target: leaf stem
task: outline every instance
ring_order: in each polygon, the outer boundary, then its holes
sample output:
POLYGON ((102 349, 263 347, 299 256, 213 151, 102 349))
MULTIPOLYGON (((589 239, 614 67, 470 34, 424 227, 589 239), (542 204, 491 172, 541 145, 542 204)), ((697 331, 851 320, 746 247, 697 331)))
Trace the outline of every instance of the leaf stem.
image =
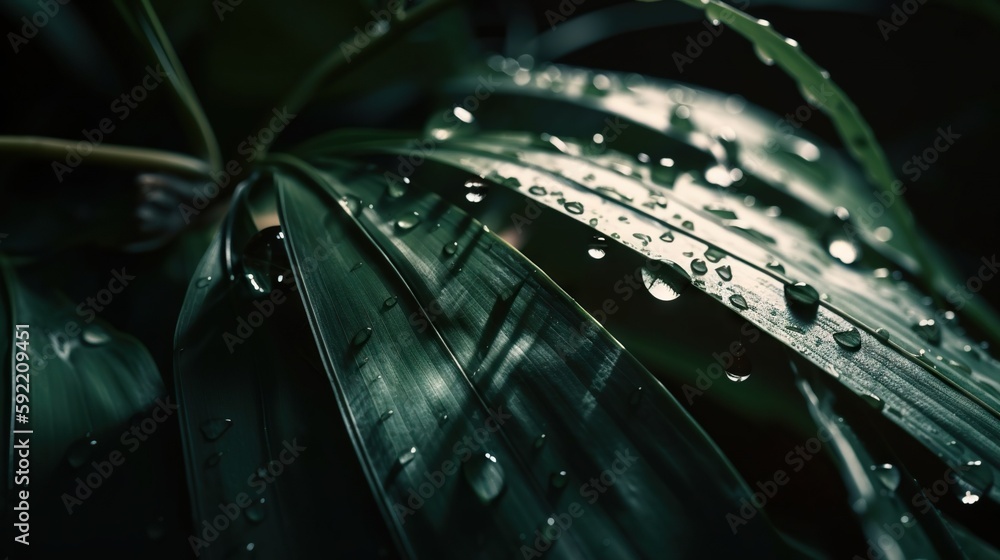
MULTIPOLYGON (((209 177, 210 168, 203 160, 186 155, 162 150, 103 144, 92 146, 92 152, 86 155, 80 154, 88 162, 118 166, 151 169, 198 177, 209 177)), ((54 163, 62 162, 68 153, 77 150, 78 141, 38 136, 0 136, 0 158, 11 155, 40 159, 51 159, 54 163)))

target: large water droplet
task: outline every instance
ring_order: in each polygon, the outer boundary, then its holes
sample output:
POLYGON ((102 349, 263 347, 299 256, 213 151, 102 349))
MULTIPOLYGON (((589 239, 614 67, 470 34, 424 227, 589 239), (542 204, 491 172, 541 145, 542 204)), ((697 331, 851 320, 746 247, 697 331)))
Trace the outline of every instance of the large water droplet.
POLYGON ((819 296, 818 292, 810 285, 802 282, 798 282, 794 284, 785 284, 784 288, 784 292, 788 305, 794 309, 812 312, 814 312, 818 309, 819 296))
POLYGON ((874 334, 878 338, 883 342, 887 342, 890 338, 890 332, 883 328, 877 328, 874 334))
POLYGON ((219 439, 223 435, 230 429, 233 423, 231 419, 225 418, 215 418, 203 422, 200 427, 203 435, 207 440, 212 441, 219 439))
POLYGON ((766 267, 772 270, 781 274, 785 274, 785 269, 781 263, 772 260, 766 263, 766 267))
POLYGON ((704 260, 700 259, 694 259, 691 263, 691 269, 694 273, 699 275, 703 275, 707 273, 707 265, 704 260))
POLYGON ((887 489, 891 492, 893 492, 898 488, 901 478, 899 470, 893 467, 893 465, 886 463, 887 464, 872 465, 870 469, 887 489))
POLYGON ((398 230, 405 231, 411 230, 421 222, 421 215, 415 211, 414 212, 408 213, 404 215, 397 220, 395 225, 398 230))
POLYGON ((595 259, 601 259, 605 257, 606 253, 607 243, 606 238, 599 236, 594 236, 592 241, 588 248, 588 255, 595 259))
POLYGON ((498 498, 504 489, 505 481, 504 470, 497 462, 496 457, 489 453, 481 453, 473 456, 463 466, 463 475, 465 480, 482 504, 490 504, 498 498))
POLYGON ((691 281, 691 276, 678 265, 670 261, 649 261, 641 270, 644 285, 651 295, 655 298, 662 301, 671 301, 678 298, 691 281))
POLYGON ((856 229, 851 222, 849 213, 844 207, 837 207, 823 233, 823 241, 830 255, 845 264, 851 264, 857 261, 861 254, 861 247, 856 229))
POLYGON ((848 330, 834 333, 833 336, 834 340, 842 347, 848 350, 855 351, 861 347, 861 339, 859 331, 853 327, 848 330))
POLYGON ((716 271, 722 280, 726 281, 730 281, 732 278, 732 273, 730 265, 723 265, 725 266, 717 267, 716 271))
POLYGON ((566 202, 563 207, 571 214, 579 215, 584 212, 584 208, 582 203, 578 202, 566 202))
POLYGON ((538 196, 543 196, 547 194, 546 188, 539 186, 531 186, 529 189, 529 193, 538 196))
POLYGON ((413 461, 417 453, 417 447, 411 447, 400 454, 397 459, 396 463, 399 468, 403 467, 413 461))
POLYGON ((473 203, 479 203, 486 197, 488 189, 486 185, 483 182, 474 180, 470 180, 465 182, 466 191, 465 196, 466 200, 473 203))
POLYGON ((373 331, 372 327, 365 327, 356 332, 353 338, 352 342, 355 347, 359 347, 364 345, 370 338, 373 331))
POLYGON ((395 296, 391 296, 387 298, 386 298, 383 303, 384 307, 389 308, 390 308, 396 305, 397 301, 397 297, 395 296))
POLYGON ((242 272, 244 284, 254 297, 262 297, 268 295, 275 289, 281 289, 286 292, 294 288, 295 283, 285 241, 285 236, 279 226, 272 226, 259 231, 249 240, 244 248, 240 265, 242 272))
POLYGON ((741 344, 737 343, 737 348, 732 353, 732 363, 726 370, 727 377, 730 381, 737 382, 742 382, 748 379, 752 370, 752 365, 745 347, 741 344))
POLYGON ((443 254, 449 257, 455 255, 459 248, 459 243, 456 241, 444 245, 442 250, 443 254))
POLYGON ((83 331, 81 337, 85 344, 91 346, 99 346, 110 342, 111 336, 104 328, 96 324, 90 324, 83 331))
POLYGON ((735 294, 730 296, 729 300, 736 309, 745 310, 749 308, 747 302, 743 296, 735 294))

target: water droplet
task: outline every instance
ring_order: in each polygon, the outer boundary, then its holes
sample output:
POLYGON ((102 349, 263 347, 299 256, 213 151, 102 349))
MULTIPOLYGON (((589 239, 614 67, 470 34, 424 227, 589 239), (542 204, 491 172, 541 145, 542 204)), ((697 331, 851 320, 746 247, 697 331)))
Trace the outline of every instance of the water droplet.
POLYGON ((785 284, 784 288, 784 292, 788 305, 795 309, 814 312, 818 308, 819 294, 811 285, 802 282, 798 282, 794 284, 785 284))
POLYGON ((785 270, 782 264, 776 261, 771 261, 767 262, 766 267, 777 272, 781 274, 785 274, 785 270))
POLYGON ((973 504, 979 501, 979 496, 971 491, 965 491, 964 495, 961 496, 962 503, 969 505, 973 504))
POLYGON ((591 218, 588 222, 590 226, 595 227, 598 225, 599 221, 597 218, 591 218))
POLYGON ((386 411, 380 416, 380 421, 383 422, 387 421, 389 419, 394 415, 394 410, 390 409, 386 411))
POLYGON ((553 488, 560 489, 564 488, 568 482, 568 475, 566 471, 558 471, 553 473, 550 477, 550 483, 553 488))
POLYGON ((578 202, 566 202, 563 207, 571 214, 579 215, 584 212, 584 208, 582 203, 578 202))
POLYGON ((221 460, 223 456, 223 452, 216 452, 211 455, 206 459, 205 463, 206 467, 213 467, 218 465, 221 460))
POLYGON ((390 308, 396 305, 397 301, 397 297, 395 296, 391 296, 387 298, 386 298, 383 303, 384 307, 389 308, 390 308))
POLYGON ((361 266, 362 268, 364 263, 360 261, 357 261, 350 269, 350 271, 353 272, 361 268, 361 266))
POLYGON ((710 262, 714 263, 719 262, 722 258, 726 256, 726 253, 719 249, 715 247, 709 247, 704 254, 705 258, 710 262))
POLYGON ((736 220, 737 216, 733 210, 724 207, 718 206, 704 206, 704 210, 720 218, 730 220, 736 220))
POLYGON ((399 468, 403 467, 409 463, 413 461, 417 452, 417 447, 411 447, 411 448, 401 453, 397 459, 397 464, 399 468))
POLYGON ((372 327, 364 327, 357 332, 353 337, 352 342, 355 347, 359 347, 365 344, 369 340, 371 336, 373 331, 372 327))
POLYGON ((874 335, 882 341, 887 342, 890 338, 890 332, 883 328, 879 328, 875 331, 874 335))
POLYGON ((685 220, 687 221, 683 221, 681 225, 686 229, 687 229, 691 231, 695 230, 693 222, 689 221, 685 220))
POLYGON ((546 434, 542 433, 536 438, 533 445, 535 449, 540 449, 545 445, 546 441, 546 434))
POLYGON ((594 236, 592 241, 588 249, 588 255, 595 259, 601 259, 605 257, 606 253, 607 243, 606 238, 599 236, 594 236))
POLYGON ((690 120, 691 113, 691 109, 688 105, 677 104, 672 109, 670 117, 670 126, 681 132, 691 132, 694 128, 693 124, 690 120))
POLYGON ((735 293, 734 295, 730 296, 729 300, 735 308, 742 310, 747 310, 749 307, 744 297, 735 293))
POLYGON ((941 329, 934 319, 923 319, 911 327, 913 331, 930 344, 937 345, 941 343, 941 329))
POLYGON ((636 239, 640 240, 643 246, 646 246, 651 241, 651 237, 645 234, 639 233, 634 233, 633 236, 636 239))
POLYGON ((859 395, 861 399, 874 409, 878 411, 882 411, 885 407, 885 403, 878 397, 872 394, 864 393, 859 395))
POLYGON ((207 440, 212 441, 219 439, 223 435, 231 428, 233 421, 227 418, 215 418, 203 422, 200 427, 203 435, 207 440))
POLYGON ((339 203, 350 215, 358 215, 362 208, 362 201, 356 197, 351 195, 347 195, 339 198, 339 203))
POLYGON ((466 200, 473 203, 479 203, 486 197, 488 189, 484 183, 474 180, 465 181, 466 194, 465 195, 466 200))
POLYGON ((662 301, 671 301, 677 299, 690 283, 691 276, 678 265, 670 261, 648 261, 646 265, 641 269, 641 273, 644 285, 651 295, 655 298, 662 301))
POLYGON ((97 441, 91 437, 89 433, 82 438, 73 442, 67 447, 66 458, 71 467, 75 468, 79 468, 90 460, 97 444, 97 441))
POLYGON ((731 365, 726 370, 726 375, 729 380, 735 382, 745 382, 749 377, 752 370, 752 365, 750 361, 749 356, 745 348, 742 344, 737 343, 736 351, 732 352, 733 359, 731 365))
POLYGON ((397 220, 395 225, 398 230, 405 231, 410 230, 416 226, 422 221, 419 212, 414 211, 403 216, 397 220))
POLYGON ((443 248, 442 251, 445 255, 449 257, 455 255, 459 248, 459 245, 457 241, 446 244, 443 248))
POLYGON ((726 265, 717 268, 716 271, 720 277, 725 281, 730 281, 732 278, 732 273, 730 265, 726 265))
POLYGON ((504 489, 505 479, 504 470, 497 462, 496 457, 489 453, 481 453, 473 456, 463 466, 463 475, 465 480, 482 504, 490 504, 498 498, 504 489))
POLYGON ((704 260, 700 259, 694 259, 691 263, 691 269, 694 273, 699 275, 703 275, 707 273, 707 265, 704 260))
POLYGON ((285 241, 285 235, 279 226, 273 226, 264 229, 254 234, 244 247, 240 264, 243 278, 243 284, 254 298, 268 295, 275 289, 280 288, 284 291, 288 291, 294 288, 294 279, 285 241))
POLYGON ((196 287, 200 288, 204 288, 210 285, 212 279, 211 275, 207 277, 199 278, 196 283, 196 287))
POLYGON ((834 340, 842 347, 848 350, 855 351, 861 347, 861 339, 859 331, 853 327, 848 330, 834 333, 833 336, 834 340))
POLYGON ((884 463, 886 464, 872 465, 870 469, 880 481, 890 492, 894 492, 898 488, 901 477, 899 469, 894 468, 892 464, 884 463))
POLYGON ((858 234, 850 219, 850 214, 844 207, 836 207, 823 233, 823 241, 830 255, 845 264, 851 264, 857 261, 861 254, 861 246, 857 239, 858 234))
POLYGON ((249 521, 256 524, 262 522, 266 516, 267 509, 266 508, 266 502, 265 498, 260 498, 259 500, 251 504, 246 510, 246 516, 249 521))
POLYGON ((539 186, 531 186, 529 189, 529 193, 538 196, 543 196, 547 194, 546 188, 539 186))
POLYGON ((638 408, 642 401, 643 397, 643 387, 637 387, 631 394, 629 398, 629 404, 633 409, 638 408))
POLYGON ((672 231, 667 230, 669 231, 664 232, 659 238, 661 241, 668 242, 673 242, 674 240, 674 236, 672 232, 672 231))
POLYGON ((772 56, 764 49, 759 46, 755 46, 755 53, 762 63, 763 62, 765 65, 770 66, 774 64, 774 60, 772 56))
POLYGON ((87 326, 83 331, 81 337, 84 343, 90 346, 99 346, 110 342, 111 336, 104 328, 96 324, 92 324, 87 326))
POLYGON ((388 179, 388 186, 386 192, 390 198, 398 198, 403 196, 406 192, 410 183, 409 177, 403 176, 401 181, 397 181, 394 179, 388 179))

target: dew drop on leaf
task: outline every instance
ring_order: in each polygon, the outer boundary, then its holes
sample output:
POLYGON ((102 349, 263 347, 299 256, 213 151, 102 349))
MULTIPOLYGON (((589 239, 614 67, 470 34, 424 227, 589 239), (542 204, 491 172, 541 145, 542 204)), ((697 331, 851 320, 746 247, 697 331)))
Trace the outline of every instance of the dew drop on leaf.
POLYGON ((89 346, 99 346, 110 342, 111 338, 110 334, 102 327, 95 324, 87 326, 82 332, 81 337, 84 343, 89 346))
POLYGON ((405 231, 410 230, 419 224, 421 220, 421 215, 417 212, 412 212, 407 214, 406 214, 397 220, 395 225, 398 230, 405 231))
POLYGON ((669 231, 664 232, 659 238, 661 241, 667 242, 671 242, 674 240, 674 236, 672 232, 672 231, 667 230, 669 231))
POLYGON ((371 336, 373 331, 372 327, 364 327, 357 332, 353 337, 352 342, 355 347, 359 347, 365 344, 369 340, 371 336))
POLYGON ((706 264, 704 260, 700 259, 694 259, 691 263, 691 269, 695 274, 702 275, 706 274, 708 269, 706 264))
POLYGON ((714 263, 719 262, 722 258, 726 256, 726 253, 719 249, 715 247, 709 247, 704 254, 705 258, 710 262, 714 263))
POLYGON ((662 301, 671 301, 678 298, 691 281, 690 275, 675 263, 667 261, 649 262, 641 269, 641 273, 644 285, 651 295, 655 298, 662 301))
POLYGON ((853 327, 848 330, 834 333, 833 336, 834 340, 842 347, 848 350, 854 351, 857 350, 861 347, 861 339, 859 331, 853 327))
POLYGON ((545 445, 546 441, 546 434, 542 433, 536 438, 533 445, 535 449, 540 449, 545 445))
POLYGON ((794 284, 785 284, 784 289, 785 296, 789 306, 793 308, 808 311, 814 311, 818 308, 819 294, 811 285, 802 282, 798 282, 794 284))
POLYGON ((478 203, 485 199, 488 188, 482 181, 468 180, 464 185, 466 189, 465 196, 466 200, 473 203, 478 203))
POLYGON ((635 233, 634 232, 633 237, 641 241, 643 246, 645 246, 651 241, 651 237, 645 234, 639 233, 635 233))
POLYGON ((741 295, 735 294, 730 296, 729 300, 736 309, 745 310, 749 308, 746 299, 741 295))
POLYGON ((457 241, 445 244, 442 250, 443 254, 449 257, 455 255, 458 250, 459 246, 457 241))
POLYGON ((531 186, 529 189, 529 193, 538 196, 543 196, 547 194, 547 192, 545 188, 541 186, 531 186))
POLYGON ((395 296, 391 296, 387 298, 386 298, 383 303, 384 307, 389 308, 390 308, 396 305, 397 301, 397 297, 395 296))
POLYGON ((355 216, 358 215, 362 207, 362 203, 360 199, 351 195, 347 195, 339 198, 339 204, 350 214, 355 216))
POLYGON ((941 340, 941 329, 934 319, 925 319, 919 321, 911 327, 914 332, 919 335, 922 339, 931 344, 936 345, 940 344, 941 340))
POLYGON ((200 428, 203 435, 207 440, 212 441, 219 439, 223 435, 231 428, 233 421, 227 418, 216 418, 205 421, 201 424, 200 428))
POLYGON ((260 498, 260 499, 251 504, 246 510, 246 514, 247 520, 255 524, 263 521, 266 516, 267 509, 266 508, 266 502, 265 498, 260 498))
POLYGON ((584 212, 584 208, 582 203, 573 201, 574 202, 566 202, 564 205, 565 209, 571 214, 578 215, 582 214, 584 212))
POLYGON ((257 232, 247 243, 243 250, 240 266, 242 270, 243 280, 254 298, 269 295, 276 287, 287 291, 294 287, 294 279, 285 241, 285 235, 279 226, 272 226, 257 232))
POLYGON ((889 492, 893 492, 898 488, 901 478, 900 471, 890 464, 886 463, 885 464, 871 465, 870 469, 889 492))
POLYGON ((605 237, 599 236, 594 236, 588 248, 588 255, 594 259, 600 259, 604 258, 606 254, 607 242, 605 237))
POLYGON ((732 278, 732 273, 730 265, 726 265, 717 268, 716 271, 722 280, 726 281, 730 281, 732 278))
POLYGON ((504 489, 505 483, 504 469, 497 462, 497 458, 489 453, 479 453, 470 458, 463 466, 463 476, 465 481, 482 504, 487 505, 495 501, 500 495, 504 489))
POLYGON ((396 462, 399 467, 403 467, 413 461, 417 453, 417 447, 411 447, 403 452, 399 455, 396 462))

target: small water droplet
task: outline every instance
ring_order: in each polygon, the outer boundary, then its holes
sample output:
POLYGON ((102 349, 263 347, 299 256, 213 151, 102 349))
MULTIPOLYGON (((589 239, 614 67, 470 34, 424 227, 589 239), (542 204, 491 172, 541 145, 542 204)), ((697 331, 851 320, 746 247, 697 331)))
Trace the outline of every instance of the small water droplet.
POLYGON ((674 236, 672 232, 672 231, 667 230, 669 231, 664 232, 659 238, 661 241, 668 242, 673 242, 674 240, 674 236))
POLYGON ((566 471, 558 471, 553 473, 550 477, 550 483, 553 488, 560 489, 564 488, 568 482, 568 475, 566 471))
POLYGON ((877 328, 874 334, 878 338, 883 342, 887 342, 890 338, 890 332, 883 328, 877 328))
POLYGON ((770 66, 774 64, 774 59, 769 53, 769 52, 759 46, 755 46, 755 53, 760 61, 766 65, 770 66))
POLYGON ((695 228, 693 222, 686 220, 687 221, 683 221, 681 225, 686 229, 693 231, 695 228))
POLYGON ((591 258, 598 259, 604 258, 606 254, 607 243, 606 238, 599 236, 594 236, 591 243, 588 248, 588 254, 591 258))
POLYGON ((455 241, 445 245, 442 250, 445 255, 449 257, 455 255, 459 248, 459 245, 457 241, 455 241))
POLYGON ((870 469, 887 489, 891 492, 895 492, 899 485, 901 477, 900 474, 899 469, 894 468, 892 464, 884 463, 886 464, 872 465, 870 469))
POLYGON ((104 328, 96 324, 90 324, 83 331, 81 337, 84 343, 89 346, 99 346, 110 342, 111 336, 104 328))
POLYGON ((582 203, 578 202, 566 202, 563 207, 571 214, 579 215, 584 212, 584 208, 582 203))
POLYGON ((411 230, 421 222, 421 215, 415 211, 406 214, 397 220, 395 225, 398 230, 405 231, 411 230))
POLYGON ((394 415, 394 410, 390 409, 386 411, 380 416, 380 421, 383 422, 387 421, 389 419, 394 415))
POLYGON ((878 397, 872 394, 864 393, 859 395, 861 399, 865 401, 869 406, 878 411, 882 411, 885 407, 885 403, 878 397))
POLYGON ((350 271, 353 272, 363 267, 363 262, 359 261, 350 267, 350 271))
POLYGON ((356 332, 353 338, 352 342, 354 346, 359 347, 365 344, 369 340, 371 336, 373 331, 372 327, 365 327, 356 332))
POLYGON ((396 305, 397 301, 397 297, 395 296, 390 296, 385 299, 383 303, 384 307, 389 308, 390 308, 396 305))
POLYGON ((262 522, 266 516, 267 509, 266 508, 266 502, 265 498, 261 498, 250 505, 246 510, 246 516, 249 521, 256 524, 262 522))
POLYGON ((540 449, 545 445, 546 441, 546 434, 542 433, 536 438, 533 445, 535 449, 540 449))
POLYGON ((722 280, 726 281, 730 281, 732 278, 732 273, 730 265, 726 265, 717 268, 716 271, 722 280))
POLYGON ((465 181, 466 194, 465 195, 466 200, 473 203, 479 203, 486 197, 488 189, 484 183, 474 180, 465 181))
POLYGON ((350 215, 358 215, 362 208, 362 203, 360 199, 351 195, 347 195, 339 198, 339 203, 350 215))
POLYGON ((529 189, 529 193, 538 196, 543 196, 547 194, 547 192, 545 188, 541 186, 531 186, 529 189))
POLYGON ((802 282, 798 282, 794 284, 785 284, 784 289, 784 293, 788 304, 791 308, 814 312, 817 309, 819 300, 819 294, 813 287, 808 284, 802 282))
POLYGON ((401 453, 397 459, 397 466, 402 467, 413 461, 417 452, 417 447, 411 447, 411 448, 401 453))
POLYGON ((212 279, 211 275, 207 277, 199 278, 196 283, 196 287, 200 288, 204 288, 210 285, 212 279))
POLYGON ((633 237, 641 241, 643 246, 646 246, 651 241, 651 237, 645 234, 639 233, 635 233, 634 232, 633 237))
POLYGON ((496 457, 489 453, 476 454, 463 465, 463 475, 466 482, 481 502, 487 505, 495 501, 500 495, 504 489, 505 483, 504 469, 497 462, 496 457))
POLYGON ((744 297, 735 293, 734 295, 730 296, 729 301, 738 309, 743 310, 747 310, 749 307, 744 297))
POLYGON ((441 412, 438 417, 438 426, 442 426, 447 423, 449 419, 449 415, 445 412, 441 412))
POLYGON ((637 387, 631 394, 629 398, 629 404, 633 409, 638 408, 642 401, 643 397, 643 387, 637 387))
POLYGON ((599 221, 597 218, 591 218, 588 222, 590 226, 595 227, 598 225, 599 221))
POLYGON ((842 347, 848 350, 855 351, 861 347, 861 339, 859 331, 853 327, 845 331, 833 333, 834 340, 842 347))
POLYGON ((767 262, 766 267, 777 272, 781 274, 785 274, 785 270, 782 264, 776 261, 771 261, 767 262))
POLYGON ((913 331, 930 344, 937 345, 941 343, 941 329, 934 319, 923 319, 911 327, 913 331))
POLYGON ((703 275, 707 273, 708 268, 704 260, 700 259, 694 259, 691 263, 691 268, 692 272, 699 275, 703 275))
POLYGON ((730 381, 737 382, 743 382, 748 379, 752 371, 752 365, 745 347, 738 342, 736 350, 732 352, 732 362, 726 370, 727 377, 730 381))
POLYGON ((212 441, 219 439, 223 435, 231 428, 233 421, 227 418, 215 418, 203 422, 200 427, 203 435, 207 440, 212 441))
POLYGON ((705 251, 704 256, 709 262, 716 263, 726 256, 726 253, 719 249, 715 247, 710 247, 705 251))
POLYGON ((71 467, 75 468, 79 468, 90 460, 97 444, 97 441, 91 437, 89 433, 82 438, 73 442, 67 447, 66 458, 71 467))
POLYGON ((218 465, 221 460, 223 456, 223 452, 216 452, 211 455, 206 459, 205 463, 207 467, 213 467, 218 465))

